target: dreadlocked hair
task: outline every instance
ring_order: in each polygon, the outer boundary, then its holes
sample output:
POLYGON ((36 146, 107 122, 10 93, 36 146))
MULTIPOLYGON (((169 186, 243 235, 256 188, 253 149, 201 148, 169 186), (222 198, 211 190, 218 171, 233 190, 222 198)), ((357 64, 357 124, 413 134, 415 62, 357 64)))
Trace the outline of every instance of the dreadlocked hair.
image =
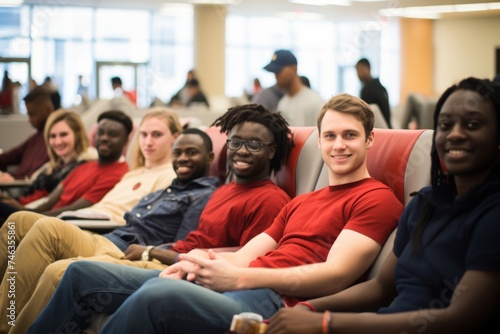
MULTIPOLYGON (((494 107, 496 117, 497 137, 492 139, 497 141, 500 145, 500 85, 487 79, 481 79, 469 77, 446 89, 437 102, 433 117, 434 122, 431 155, 431 186, 434 188, 447 183, 450 187, 455 188, 455 184, 453 175, 447 174, 445 171, 437 153, 435 142, 438 122, 438 116, 445 102, 451 94, 459 90, 471 91, 477 93, 486 101, 490 101, 494 107)), ((493 189, 498 188, 500 181, 500 163, 498 158, 496 163, 489 176, 482 184, 472 188, 468 192, 460 201, 460 205, 457 205, 455 210, 448 220, 430 241, 432 241, 436 235, 440 233, 444 227, 458 215, 476 205, 493 189)), ((428 200, 414 232, 413 251, 416 252, 421 248, 420 242, 422 234, 432 214, 434 207, 428 200)))
POLYGON ((293 137, 288 123, 282 115, 278 112, 272 112, 263 106, 258 104, 246 104, 229 108, 225 114, 216 119, 211 126, 215 126, 220 127, 220 133, 227 133, 235 126, 245 122, 252 122, 261 124, 270 130, 273 136, 276 147, 276 151, 274 156, 270 162, 270 172, 277 173, 285 163, 293 147, 293 137))

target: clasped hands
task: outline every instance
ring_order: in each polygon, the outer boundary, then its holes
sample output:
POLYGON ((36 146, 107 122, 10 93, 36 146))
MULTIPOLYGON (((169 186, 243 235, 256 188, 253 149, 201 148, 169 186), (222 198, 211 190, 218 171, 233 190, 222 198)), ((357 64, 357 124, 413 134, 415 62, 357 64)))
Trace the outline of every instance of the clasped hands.
POLYGON ((243 268, 237 267, 215 252, 211 249, 204 251, 199 249, 195 249, 186 254, 180 254, 178 262, 162 271, 159 276, 164 278, 185 279, 212 290, 220 292, 238 289, 238 283, 239 273, 243 268))

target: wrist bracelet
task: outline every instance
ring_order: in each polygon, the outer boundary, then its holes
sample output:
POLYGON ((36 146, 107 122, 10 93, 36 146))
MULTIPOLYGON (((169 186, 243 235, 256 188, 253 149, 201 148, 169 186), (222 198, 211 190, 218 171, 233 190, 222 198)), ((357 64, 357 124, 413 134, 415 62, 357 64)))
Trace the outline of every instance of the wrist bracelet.
POLYGON ((329 311, 325 311, 323 316, 322 327, 322 334, 330 334, 330 333, 331 313, 329 311))
POLYGON ((295 305, 303 305, 309 308, 311 311, 316 312, 316 310, 312 304, 306 301, 303 301, 299 302, 295 305))

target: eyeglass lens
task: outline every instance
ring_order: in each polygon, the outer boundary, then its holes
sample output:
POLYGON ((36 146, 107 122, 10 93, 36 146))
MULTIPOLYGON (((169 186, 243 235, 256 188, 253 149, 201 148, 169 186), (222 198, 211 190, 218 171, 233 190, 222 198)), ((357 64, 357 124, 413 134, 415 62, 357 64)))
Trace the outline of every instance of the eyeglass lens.
POLYGON ((236 150, 240 149, 243 144, 245 144, 246 149, 249 151, 254 152, 259 152, 262 147, 263 143, 262 143, 258 141, 244 141, 236 139, 229 139, 228 141, 228 145, 230 149, 236 150))

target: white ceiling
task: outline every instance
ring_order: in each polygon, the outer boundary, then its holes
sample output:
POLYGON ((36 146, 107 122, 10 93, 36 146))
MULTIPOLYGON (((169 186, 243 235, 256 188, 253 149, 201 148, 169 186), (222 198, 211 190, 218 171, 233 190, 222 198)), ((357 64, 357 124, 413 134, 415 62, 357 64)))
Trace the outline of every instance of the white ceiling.
MULTIPOLYGON (((318 6, 304 5, 291 3, 287 0, 231 0, 231 4, 227 5, 229 13, 248 14, 273 15, 284 12, 299 13, 305 12, 321 14, 324 18, 340 20, 376 20, 380 18, 378 11, 381 9, 395 9, 409 7, 429 6, 459 4, 486 3, 499 2, 500 0, 390 0, 365 2, 371 0, 351 0, 351 6, 318 6)), ((200 2, 206 0, 176 0, 172 1, 152 0, 74 0, 63 3, 67 5, 79 6, 80 5, 119 8, 151 9, 156 10, 160 9, 164 4, 173 3, 191 3, 200 2)), ((466 16, 500 16, 500 10, 492 10, 488 11, 451 14, 445 14, 441 17, 466 16)), ((38 0, 26 0, 23 2, 39 5, 42 3, 38 0)))

